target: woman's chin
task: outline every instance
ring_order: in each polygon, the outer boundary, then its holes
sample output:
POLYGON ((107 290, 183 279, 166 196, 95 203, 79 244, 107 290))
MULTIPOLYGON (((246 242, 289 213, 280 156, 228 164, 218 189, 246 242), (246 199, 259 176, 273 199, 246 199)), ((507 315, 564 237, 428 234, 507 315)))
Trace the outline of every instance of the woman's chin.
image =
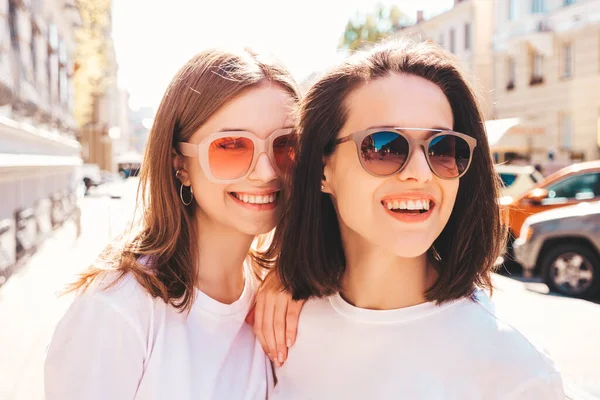
POLYGON ((242 233, 249 235, 256 236, 263 235, 268 233, 272 231, 275 227, 275 223, 272 221, 261 223, 240 223, 236 224, 237 229, 242 233))
POLYGON ((413 241, 408 241, 405 243, 398 243, 392 247, 392 251, 396 256, 404 258, 416 258, 422 256, 428 252, 431 247, 432 243, 428 243, 413 241))

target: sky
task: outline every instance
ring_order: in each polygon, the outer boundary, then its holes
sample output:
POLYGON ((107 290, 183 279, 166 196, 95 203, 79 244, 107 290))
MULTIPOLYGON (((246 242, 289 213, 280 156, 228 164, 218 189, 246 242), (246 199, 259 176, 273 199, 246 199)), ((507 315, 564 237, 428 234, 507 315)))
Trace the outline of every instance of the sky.
POLYGON ((284 0, 113 0, 113 34, 119 67, 118 78, 119 86, 130 91, 130 105, 134 109, 144 106, 157 107, 168 84, 179 68, 196 53, 208 47, 223 46, 249 46, 258 51, 273 54, 286 64, 298 81, 333 64, 343 56, 336 49, 348 19, 374 10, 378 2, 386 5, 397 4, 405 14, 414 19, 418 9, 423 9, 426 18, 452 7, 454 0, 298 0, 294 1, 284 0))

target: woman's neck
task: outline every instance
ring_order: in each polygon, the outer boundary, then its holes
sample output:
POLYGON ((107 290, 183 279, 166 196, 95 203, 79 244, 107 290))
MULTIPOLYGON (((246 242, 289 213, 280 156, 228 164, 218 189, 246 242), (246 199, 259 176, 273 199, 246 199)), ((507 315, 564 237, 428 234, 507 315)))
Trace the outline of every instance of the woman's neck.
POLYGON ((437 278, 437 274, 428 262, 426 254, 413 258, 402 258, 388 252, 384 249, 378 248, 367 242, 362 238, 356 238, 361 244, 345 243, 346 267, 342 282, 341 294, 344 299, 357 307, 368 309, 383 310, 403 308, 423 303, 427 301, 424 294, 433 284, 437 278))
POLYGON ((196 219, 198 254, 197 271, 197 286, 202 292, 221 303, 230 304, 236 301, 242 294, 245 282, 244 273, 244 263, 253 240, 254 236, 242 233, 232 228, 213 221, 206 217, 203 213, 199 212, 196 219))

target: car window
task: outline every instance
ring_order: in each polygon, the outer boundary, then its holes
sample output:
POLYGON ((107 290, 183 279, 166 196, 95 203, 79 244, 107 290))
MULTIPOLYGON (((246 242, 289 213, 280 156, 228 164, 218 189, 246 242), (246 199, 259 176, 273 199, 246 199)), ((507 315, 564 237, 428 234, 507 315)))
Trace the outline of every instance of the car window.
POLYGON ((518 175, 514 174, 504 173, 499 173, 499 176, 502 183, 504 187, 510 187, 515 181, 518 175))
POLYGON ((548 187, 548 200, 568 199, 585 200, 600 196, 600 173, 586 173, 568 177, 548 187))

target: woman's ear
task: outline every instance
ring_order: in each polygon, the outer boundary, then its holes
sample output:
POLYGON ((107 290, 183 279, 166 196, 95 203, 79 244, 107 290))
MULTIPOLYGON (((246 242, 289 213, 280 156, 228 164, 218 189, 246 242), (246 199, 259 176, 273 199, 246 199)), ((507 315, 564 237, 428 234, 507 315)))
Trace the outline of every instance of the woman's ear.
POLYGON ((173 164, 174 174, 179 181, 183 184, 187 186, 191 184, 187 170, 185 169, 185 165, 184 161, 183 156, 173 149, 173 154, 172 152, 173 160, 173 164))
POLYGON ((331 181, 332 180, 327 178, 332 176, 332 172, 330 166, 330 162, 329 157, 324 156, 322 160, 323 165, 322 172, 321 186, 321 190, 323 193, 334 194, 330 183, 331 181))

